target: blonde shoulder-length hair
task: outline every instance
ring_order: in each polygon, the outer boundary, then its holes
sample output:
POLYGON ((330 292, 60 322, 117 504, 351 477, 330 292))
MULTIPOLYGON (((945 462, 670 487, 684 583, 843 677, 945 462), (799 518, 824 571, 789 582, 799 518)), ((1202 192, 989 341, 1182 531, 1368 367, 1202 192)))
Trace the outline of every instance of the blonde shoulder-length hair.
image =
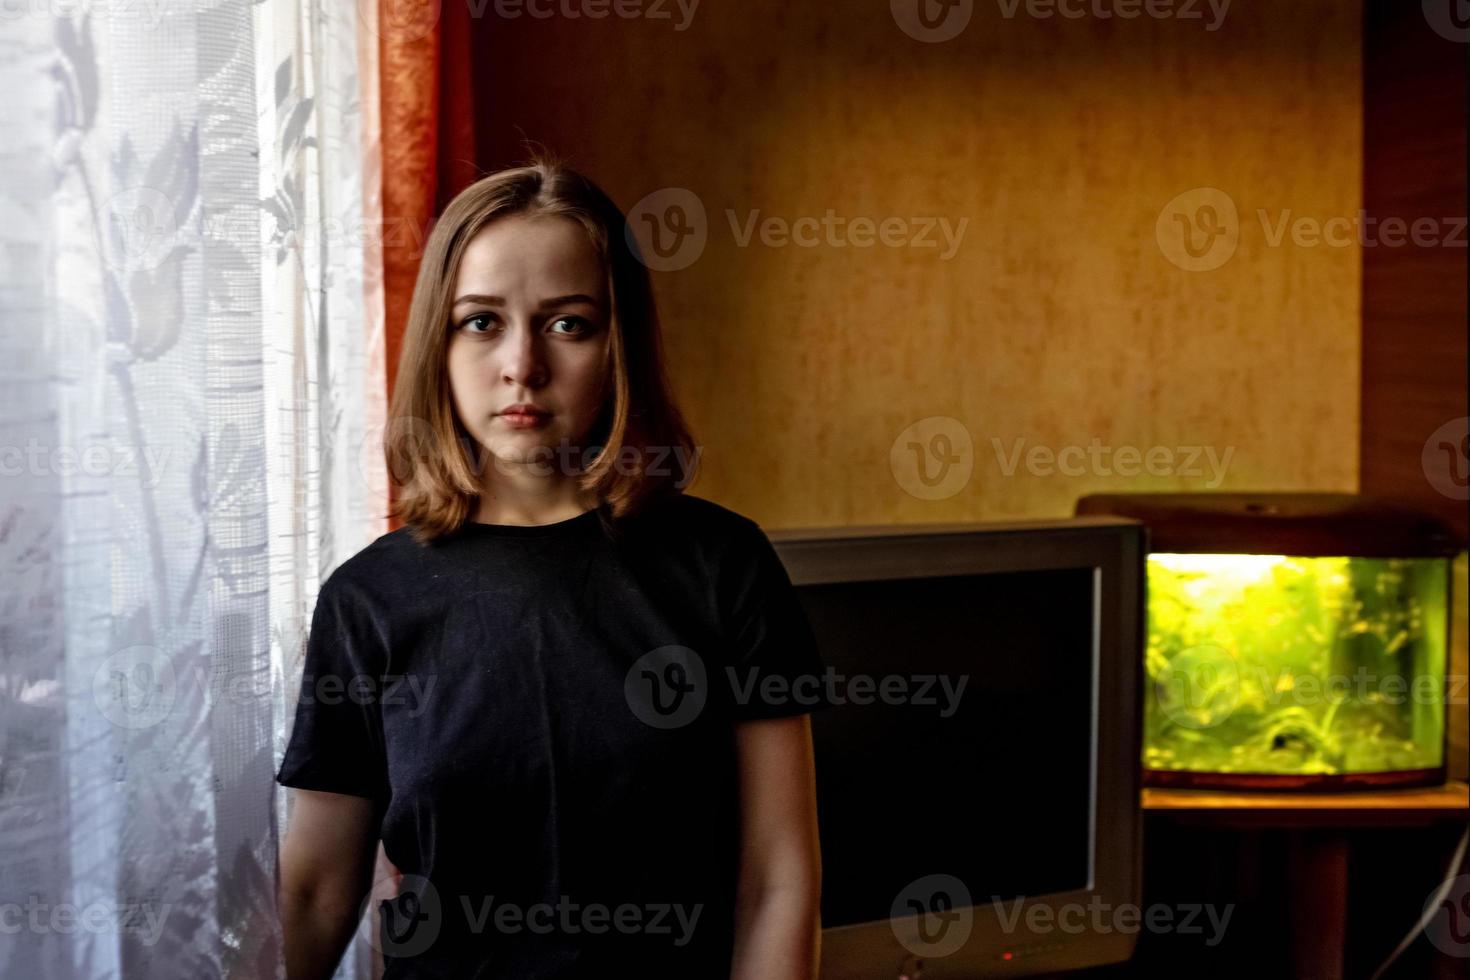
POLYGON ((697 456, 689 430, 675 402, 664 365, 660 330, 648 270, 626 232, 626 216, 597 185, 572 169, 538 156, 526 166, 491 173, 467 187, 450 202, 430 232, 418 271, 388 416, 384 445, 392 491, 389 516, 410 527, 418 540, 429 541, 451 532, 470 519, 481 489, 480 471, 486 455, 459 421, 451 403, 446 354, 451 332, 452 292, 467 243, 490 222, 512 215, 565 217, 580 223, 603 262, 610 300, 609 365, 612 376, 607 401, 583 442, 602 449, 577 475, 581 489, 595 493, 606 517, 621 518, 638 511, 660 494, 681 492, 692 477, 697 456))

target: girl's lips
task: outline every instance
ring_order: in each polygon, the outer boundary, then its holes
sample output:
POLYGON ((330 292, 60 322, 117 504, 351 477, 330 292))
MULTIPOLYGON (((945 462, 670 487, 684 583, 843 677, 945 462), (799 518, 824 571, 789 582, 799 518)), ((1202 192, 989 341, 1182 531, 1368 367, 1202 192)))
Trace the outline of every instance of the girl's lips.
POLYGON ((534 428, 548 422, 551 417, 549 413, 503 413, 497 416, 508 425, 515 428, 534 428))

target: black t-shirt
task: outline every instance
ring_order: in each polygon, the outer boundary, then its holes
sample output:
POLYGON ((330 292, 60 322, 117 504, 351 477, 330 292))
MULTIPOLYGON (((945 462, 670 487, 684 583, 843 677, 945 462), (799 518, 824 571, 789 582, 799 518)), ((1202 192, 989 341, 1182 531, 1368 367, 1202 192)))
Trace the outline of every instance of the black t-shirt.
POLYGON ((540 527, 470 523, 446 538, 421 546, 404 528, 385 535, 340 566, 323 584, 314 614, 294 726, 277 780, 283 785, 369 797, 377 804, 386 855, 404 875, 396 900, 379 903, 375 941, 384 953, 388 978, 727 977, 731 958, 739 826, 734 726, 736 720, 797 714, 822 706, 821 663, 812 633, 784 567, 758 524, 708 500, 679 493, 615 523, 602 508, 540 527))

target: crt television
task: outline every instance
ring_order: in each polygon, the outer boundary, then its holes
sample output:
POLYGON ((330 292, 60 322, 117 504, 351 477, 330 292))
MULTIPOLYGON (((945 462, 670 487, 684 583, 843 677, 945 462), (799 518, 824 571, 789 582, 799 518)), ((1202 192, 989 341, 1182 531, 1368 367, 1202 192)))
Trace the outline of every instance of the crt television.
POLYGON ((822 683, 834 703, 812 715, 822 859, 822 977, 838 980, 937 980, 1050 973, 1123 961, 1132 955, 1136 933, 1126 911, 1137 908, 1140 888, 1140 676, 1145 543, 1141 524, 1124 519, 1092 517, 1043 522, 792 529, 769 532, 814 630, 827 671, 822 683))

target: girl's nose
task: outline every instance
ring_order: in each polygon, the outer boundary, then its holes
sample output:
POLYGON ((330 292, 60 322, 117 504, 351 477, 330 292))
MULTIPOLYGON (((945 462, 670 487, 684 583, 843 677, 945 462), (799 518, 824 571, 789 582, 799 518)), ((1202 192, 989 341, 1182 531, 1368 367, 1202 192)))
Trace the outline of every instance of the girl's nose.
POLYGON ((536 387, 545 382, 546 364, 541 344, 534 331, 523 325, 517 325, 508 339, 503 368, 503 380, 509 384, 536 387))

